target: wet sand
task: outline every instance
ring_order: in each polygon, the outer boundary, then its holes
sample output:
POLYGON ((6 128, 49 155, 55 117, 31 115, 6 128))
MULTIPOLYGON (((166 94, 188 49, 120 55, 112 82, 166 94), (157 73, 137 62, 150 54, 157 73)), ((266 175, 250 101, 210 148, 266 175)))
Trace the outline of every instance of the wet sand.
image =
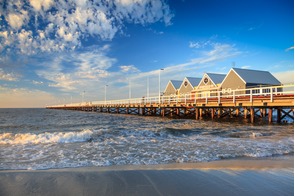
POLYGON ((240 195, 238 196, 247 195, 294 195, 294 156, 285 156, 281 157, 264 159, 252 159, 224 160, 205 163, 181 164, 158 165, 146 166, 126 166, 106 167, 74 168, 30 171, 14 170, 0 171, 0 195, 240 195))

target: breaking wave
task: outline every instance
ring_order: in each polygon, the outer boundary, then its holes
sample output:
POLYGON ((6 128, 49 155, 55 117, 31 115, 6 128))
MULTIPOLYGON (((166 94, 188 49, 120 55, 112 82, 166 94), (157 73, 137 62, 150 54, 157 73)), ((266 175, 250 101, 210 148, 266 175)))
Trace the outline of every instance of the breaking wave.
POLYGON ((68 143, 79 142, 83 142, 91 140, 91 137, 93 133, 93 131, 89 130, 83 130, 79 132, 56 132, 50 133, 48 132, 36 134, 32 133, 24 133, 20 134, 8 133, 4 133, 0 134, 0 144, 37 144, 60 143, 68 143))

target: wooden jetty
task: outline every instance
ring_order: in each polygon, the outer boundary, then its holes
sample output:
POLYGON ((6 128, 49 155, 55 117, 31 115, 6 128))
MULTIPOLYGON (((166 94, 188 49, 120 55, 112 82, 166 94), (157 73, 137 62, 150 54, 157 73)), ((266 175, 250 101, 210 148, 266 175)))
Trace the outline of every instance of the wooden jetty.
POLYGON ((286 119, 291 119, 294 123, 294 85, 286 85, 284 86, 271 86, 267 87, 242 89, 233 90, 229 92, 219 91, 210 94, 188 94, 177 96, 146 97, 131 99, 87 102, 48 106, 45 108, 52 109, 77 110, 82 111, 100 112, 124 114, 133 114, 147 116, 155 115, 156 116, 168 117, 193 118, 199 120, 207 118, 216 119, 240 117, 247 119, 249 118, 253 124, 257 118, 266 118, 269 123, 275 121, 279 123, 286 121, 286 119))

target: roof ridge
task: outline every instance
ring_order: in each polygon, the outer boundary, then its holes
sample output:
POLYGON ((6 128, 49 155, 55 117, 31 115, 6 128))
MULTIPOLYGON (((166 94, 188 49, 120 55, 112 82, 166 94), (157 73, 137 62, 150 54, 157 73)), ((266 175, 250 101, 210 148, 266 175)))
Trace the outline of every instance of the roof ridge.
POLYGON ((263 70, 247 69, 241 68, 231 68, 234 69, 245 70, 250 71, 263 72, 268 72, 271 73, 269 71, 263 70))

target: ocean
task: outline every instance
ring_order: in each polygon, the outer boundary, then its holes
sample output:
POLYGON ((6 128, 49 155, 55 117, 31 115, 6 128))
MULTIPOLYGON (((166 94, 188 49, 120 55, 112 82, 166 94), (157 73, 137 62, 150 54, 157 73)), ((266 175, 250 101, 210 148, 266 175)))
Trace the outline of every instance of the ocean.
POLYGON ((199 121, 191 119, 175 119, 156 117, 147 117, 134 115, 114 114, 89 112, 39 109, 0 109, 0 170, 36 170, 66 168, 123 165, 148 165, 178 163, 184 163, 205 162, 223 159, 237 159, 245 157, 257 158, 289 155, 294 153, 294 124, 282 125, 254 124, 231 121, 219 121, 205 120, 199 121))

